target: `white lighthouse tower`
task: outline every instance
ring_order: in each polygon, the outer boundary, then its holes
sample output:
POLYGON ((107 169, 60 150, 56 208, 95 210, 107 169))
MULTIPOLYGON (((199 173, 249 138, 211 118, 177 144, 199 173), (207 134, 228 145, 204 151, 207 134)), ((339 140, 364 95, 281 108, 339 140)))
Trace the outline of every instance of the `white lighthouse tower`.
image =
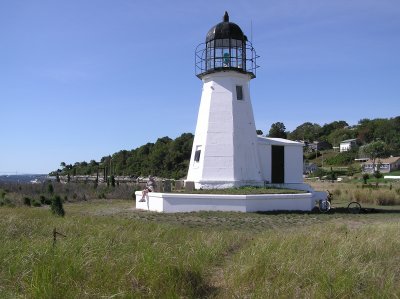
POLYGON ((255 78, 256 62, 256 52, 238 25, 229 21, 228 13, 226 11, 222 22, 211 28, 207 34, 206 42, 198 46, 196 50, 196 74, 203 82, 202 94, 187 180, 194 182, 196 189, 201 188, 207 189, 233 187, 247 185, 260 185, 264 184, 259 159, 256 130, 250 96, 249 83, 251 79, 255 78))

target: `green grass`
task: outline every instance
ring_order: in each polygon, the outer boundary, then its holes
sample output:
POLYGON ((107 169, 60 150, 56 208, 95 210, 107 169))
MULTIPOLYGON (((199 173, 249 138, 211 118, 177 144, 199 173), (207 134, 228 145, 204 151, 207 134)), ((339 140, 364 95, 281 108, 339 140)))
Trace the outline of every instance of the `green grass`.
POLYGON ((400 271, 398 267, 398 249, 400 245, 400 213, 360 214, 279 214, 212 212, 164 214, 136 211, 132 201, 101 200, 88 202, 63 204, 67 214, 64 218, 53 216, 48 207, 0 207, 0 298, 26 297, 31 298, 216 298, 337 297, 342 298, 389 297, 400 297, 400 271), (52 232, 54 228, 67 236, 59 236, 54 247, 52 232))
POLYGON ((383 173, 384 177, 385 175, 400 176, 400 170, 396 170, 398 171, 393 171, 389 173, 383 173))

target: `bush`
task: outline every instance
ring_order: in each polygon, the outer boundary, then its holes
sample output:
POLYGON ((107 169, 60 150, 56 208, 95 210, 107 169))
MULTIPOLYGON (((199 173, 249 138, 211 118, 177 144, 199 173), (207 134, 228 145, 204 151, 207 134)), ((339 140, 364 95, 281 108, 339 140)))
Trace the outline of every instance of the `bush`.
POLYGON ((368 173, 364 173, 366 174, 363 174, 363 180, 364 184, 367 184, 368 179, 370 178, 368 173))
POLYGON ((52 184, 50 183, 48 186, 48 192, 49 194, 53 194, 54 192, 54 188, 52 184))
POLYGON ((7 206, 13 207, 16 205, 8 198, 4 197, 3 199, 0 199, 0 206, 4 206, 2 205, 7 206))
POLYGON ((23 200, 23 204, 27 206, 31 206, 31 199, 28 197, 24 197, 23 200))
POLYGON ((346 152, 338 153, 336 156, 328 158, 324 161, 329 165, 347 165, 353 163, 357 155, 357 152, 350 151, 346 152))
POLYGON ((35 207, 41 207, 41 202, 35 199, 32 201, 32 205, 35 207))
POLYGON ((53 199, 52 201, 51 208, 52 213, 56 215, 64 217, 65 213, 65 210, 64 212, 62 201, 60 196, 56 195, 53 199))

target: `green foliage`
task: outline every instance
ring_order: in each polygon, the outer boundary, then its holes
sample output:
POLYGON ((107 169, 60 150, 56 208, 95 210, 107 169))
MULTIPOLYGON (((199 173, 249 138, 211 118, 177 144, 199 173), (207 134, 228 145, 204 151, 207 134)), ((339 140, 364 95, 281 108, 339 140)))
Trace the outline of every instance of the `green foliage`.
POLYGON ((23 204, 27 206, 31 206, 31 199, 28 197, 24 197, 23 200, 23 204))
POLYGON ((316 177, 321 178, 326 175, 327 175, 327 173, 324 169, 320 168, 317 169, 317 170, 309 175, 311 177, 316 177))
POLYGON ((321 156, 321 153, 318 151, 312 151, 314 152, 306 153, 304 156, 305 159, 308 160, 312 160, 316 158, 321 156))
MULTIPOLYGON (((105 168, 107 175, 122 176, 142 176, 153 175, 168 178, 179 179, 186 176, 193 142, 193 134, 185 133, 174 140, 168 137, 159 138, 155 143, 149 143, 132 150, 122 150, 112 155, 101 158, 100 162, 92 160, 88 163, 84 161, 71 164, 61 163, 61 170, 60 175, 68 175, 68 182, 70 175, 95 175, 105 168)), ((342 140, 358 138, 360 145, 365 145, 378 140, 386 144, 383 156, 394 155, 400 155, 400 116, 394 118, 382 119, 363 119, 355 126, 349 127, 347 122, 342 120, 320 125, 315 123, 307 122, 300 125, 292 132, 286 132, 284 124, 279 122, 273 124, 269 132, 270 137, 288 138, 292 140, 326 141, 337 147, 342 140)), ((331 165, 348 165, 352 163, 351 157, 356 157, 356 154, 344 154, 336 157, 327 159, 331 165)), ((259 129, 256 133, 262 133, 259 129)))
POLYGON ((36 207, 40 207, 41 206, 41 202, 39 200, 35 199, 33 199, 32 202, 32 206, 36 207))
POLYGON ((353 176, 357 171, 358 173, 358 169, 356 169, 353 165, 350 165, 347 170, 347 171, 346 175, 349 176, 353 176))
POLYGON ((109 179, 110 183, 112 187, 115 187, 115 179, 114 175, 111 175, 109 179))
POLYGON ((343 152, 339 153, 335 156, 325 159, 325 161, 327 164, 328 165, 332 165, 336 166, 347 165, 353 163, 355 158, 357 157, 357 151, 355 150, 350 150, 352 151, 343 152))
POLYGON ((374 173, 374 177, 377 179, 379 179, 383 177, 383 174, 379 171, 375 171, 374 173))
POLYGON ((97 174, 99 166, 105 167, 109 175, 118 176, 122 175, 139 176, 144 176, 151 175, 179 179, 185 176, 187 173, 194 135, 190 133, 185 133, 173 140, 168 137, 159 138, 155 143, 148 143, 138 148, 129 151, 125 150, 115 153, 111 156, 102 157, 99 164, 92 159, 90 163, 84 162, 78 162, 69 168, 68 165, 62 170, 62 175, 72 172, 73 175, 97 174))
POLYGON ((365 144, 371 143, 376 140, 380 140, 386 144, 387 155, 393 155, 395 156, 400 155, 400 116, 394 118, 382 119, 363 119, 359 121, 357 128, 358 137, 361 142, 365 144))
POLYGON ((7 193, 5 190, 1 189, 0 190, 0 199, 4 199, 4 198, 7 193))
POLYGON ((377 158, 381 158, 388 155, 387 147, 386 143, 380 140, 378 140, 367 144, 362 147, 361 150, 365 155, 375 162, 376 157, 377 158))
POLYGON ((362 177, 363 179, 364 184, 367 184, 368 182, 368 180, 370 177, 368 173, 364 173, 362 177))
POLYGON ((329 135, 336 130, 345 128, 349 126, 347 122, 342 120, 340 121, 335 121, 331 123, 323 125, 320 132, 322 136, 327 136, 329 135))
POLYGON ((314 124, 310 122, 307 122, 297 127, 294 131, 289 134, 289 139, 294 140, 305 140, 311 142, 317 140, 320 135, 321 130, 321 126, 315 123, 314 124))
POLYGON ((49 183, 47 189, 47 190, 49 194, 53 194, 54 192, 54 188, 52 184, 53 183, 49 183))
POLYGON ((53 199, 51 205, 51 210, 53 214, 64 217, 65 213, 63 206, 63 204, 60 196, 58 195, 56 195, 53 199))
POLYGON ((274 138, 287 138, 287 134, 285 125, 281 122, 276 122, 271 125, 268 136, 274 138))

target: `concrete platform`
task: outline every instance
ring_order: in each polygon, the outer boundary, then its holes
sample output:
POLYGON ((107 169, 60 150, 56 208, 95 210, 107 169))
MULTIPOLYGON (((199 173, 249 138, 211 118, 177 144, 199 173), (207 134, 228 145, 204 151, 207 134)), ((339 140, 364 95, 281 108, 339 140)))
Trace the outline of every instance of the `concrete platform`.
POLYGON ((313 208, 318 197, 322 196, 321 192, 290 194, 272 194, 250 195, 233 195, 199 194, 165 193, 150 192, 145 202, 139 202, 142 196, 141 191, 135 192, 136 198, 136 209, 160 212, 174 213, 178 212, 209 211, 232 211, 243 212, 274 211, 282 210, 291 211, 309 211, 313 208))

